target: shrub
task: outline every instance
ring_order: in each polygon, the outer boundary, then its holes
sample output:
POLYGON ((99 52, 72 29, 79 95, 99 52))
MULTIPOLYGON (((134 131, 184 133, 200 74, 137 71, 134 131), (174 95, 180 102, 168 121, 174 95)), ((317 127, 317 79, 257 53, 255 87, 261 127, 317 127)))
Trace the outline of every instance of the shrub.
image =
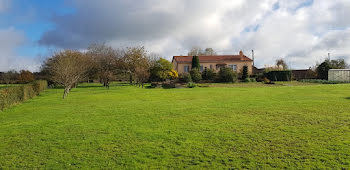
POLYGON ((224 68, 221 68, 218 74, 218 78, 217 81, 220 82, 236 82, 237 80, 237 74, 235 72, 234 73, 232 69, 226 67, 222 67, 224 68))
POLYGON ((264 78, 263 82, 265 83, 263 84, 276 84, 274 82, 269 80, 268 78, 264 78))
POLYGON ((188 88, 195 88, 196 86, 196 84, 192 82, 189 82, 187 85, 188 88))
POLYGON ((331 81, 319 79, 301 79, 303 80, 299 80, 299 82, 312 83, 328 84, 343 84, 350 83, 350 82, 338 81, 331 81))
POLYGON ((214 70, 212 69, 205 69, 203 73, 202 74, 202 79, 205 80, 215 80, 216 76, 216 74, 214 70))
POLYGON ((268 79, 272 81, 291 81, 291 71, 271 71, 264 74, 264 76, 268 79))
POLYGON ((8 87, 0 90, 0 110, 2 110, 10 106, 24 101, 32 98, 37 95, 42 91, 47 88, 47 82, 45 81, 37 81, 33 83, 21 86, 18 86, 8 87))
POLYGON ((179 77, 179 81, 182 82, 189 83, 187 82, 192 82, 192 79, 190 74, 188 73, 183 73, 185 74, 181 74, 179 77))
POLYGON ((190 72, 190 73, 192 80, 192 81, 197 82, 199 82, 202 78, 201 71, 200 73, 199 69, 192 69, 190 72))

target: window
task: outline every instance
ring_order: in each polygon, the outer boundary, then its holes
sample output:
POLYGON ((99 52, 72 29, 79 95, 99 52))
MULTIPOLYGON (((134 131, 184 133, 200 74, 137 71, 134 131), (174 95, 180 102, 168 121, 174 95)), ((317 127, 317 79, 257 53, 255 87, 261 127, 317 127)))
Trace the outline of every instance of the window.
POLYGON ((232 69, 233 71, 237 71, 237 65, 229 65, 228 67, 232 69))
POLYGON ((203 72, 203 65, 201 65, 200 68, 200 72, 203 72))
POLYGON ((189 66, 184 66, 184 70, 185 74, 187 72, 189 72, 189 66))
POLYGON ((213 69, 213 65, 210 65, 210 69, 213 69))

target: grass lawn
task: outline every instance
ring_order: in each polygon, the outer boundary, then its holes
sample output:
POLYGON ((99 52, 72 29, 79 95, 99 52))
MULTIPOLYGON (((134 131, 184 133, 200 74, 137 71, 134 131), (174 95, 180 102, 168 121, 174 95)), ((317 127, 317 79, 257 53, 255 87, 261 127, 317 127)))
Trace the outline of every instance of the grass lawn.
POLYGON ((91 85, 73 89, 66 100, 62 100, 62 89, 50 89, 33 99, 15 106, 0 113, 0 169, 60 169, 97 168, 110 167, 128 169, 170 168, 213 169, 243 168, 256 169, 286 168, 295 169, 335 169, 350 169, 350 85, 309 85, 295 84, 265 87, 255 83, 244 85, 219 84, 220 87, 208 87, 189 89, 144 89, 120 84, 112 86, 109 91, 97 85, 91 85))

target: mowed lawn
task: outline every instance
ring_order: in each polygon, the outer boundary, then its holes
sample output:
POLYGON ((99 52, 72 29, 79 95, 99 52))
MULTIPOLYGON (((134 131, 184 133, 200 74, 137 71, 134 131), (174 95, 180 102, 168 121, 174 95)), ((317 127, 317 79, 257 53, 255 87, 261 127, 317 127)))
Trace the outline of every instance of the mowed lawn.
POLYGON ((144 89, 121 84, 115 84, 108 90, 98 85, 88 85, 72 90, 67 99, 61 100, 63 89, 49 89, 39 96, 0 113, 0 169, 16 169, 32 168, 55 169, 103 168, 134 169, 168 168, 213 169, 244 168, 255 169, 287 168, 294 169, 314 168, 345 169, 350 168, 350 85, 334 85, 280 86, 264 87, 246 85, 238 86, 208 87, 189 89, 144 89))

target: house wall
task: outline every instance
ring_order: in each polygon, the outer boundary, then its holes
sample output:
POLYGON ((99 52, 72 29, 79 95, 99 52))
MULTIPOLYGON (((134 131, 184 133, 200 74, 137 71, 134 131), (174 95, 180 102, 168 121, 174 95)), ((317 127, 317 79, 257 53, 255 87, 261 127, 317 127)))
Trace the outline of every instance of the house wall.
MULTIPOLYGON (((226 62, 227 66, 230 65, 237 65, 237 71, 239 74, 242 70, 244 65, 247 65, 248 67, 248 72, 251 76, 252 72, 252 61, 243 61, 241 62, 226 62)), ((191 63, 181 63, 177 64, 176 61, 173 61, 173 67, 179 74, 183 74, 184 72, 184 66, 189 66, 191 70, 191 63)), ((216 64, 218 63, 200 63, 201 67, 202 65, 204 70, 206 66, 208 70, 209 68, 210 70, 210 65, 212 65, 212 69, 217 72, 221 69, 217 68, 219 69, 216 69, 216 64)))

